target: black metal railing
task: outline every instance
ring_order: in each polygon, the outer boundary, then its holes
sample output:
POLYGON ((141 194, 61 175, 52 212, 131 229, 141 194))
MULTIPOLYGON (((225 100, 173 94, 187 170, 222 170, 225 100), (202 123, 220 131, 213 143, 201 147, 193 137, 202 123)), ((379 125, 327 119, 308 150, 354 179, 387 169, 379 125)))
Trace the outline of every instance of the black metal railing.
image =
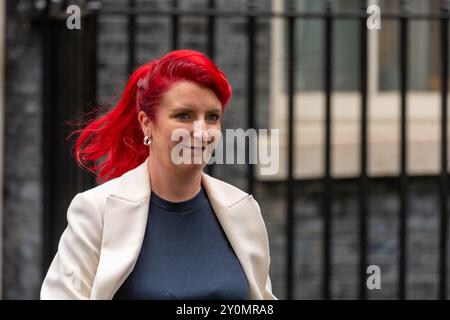
POLYGON ((77 169, 73 158, 69 153, 65 139, 69 133, 66 121, 79 117, 85 108, 96 106, 97 86, 96 70, 97 66, 97 23, 95 14, 86 14, 87 10, 83 11, 82 28, 77 32, 71 32, 66 26, 66 11, 67 3, 63 2, 57 3, 53 7, 48 0, 45 6, 39 7, 41 11, 32 16, 32 22, 41 29, 42 64, 42 130, 43 142, 42 146, 43 216, 43 261, 42 272, 46 272, 55 253, 59 238, 67 223, 65 215, 60 212, 67 212, 67 206, 74 194, 95 184, 95 178, 77 169))
MULTIPOLYGON (((368 223, 370 212, 368 205, 370 182, 368 171, 368 71, 369 60, 366 1, 360 1, 360 7, 353 12, 333 12, 332 1, 327 1, 322 12, 296 12, 295 1, 286 0, 286 10, 279 12, 256 10, 255 1, 249 0, 245 11, 225 11, 217 9, 217 1, 205 0, 205 9, 183 10, 179 8, 179 1, 173 0, 170 9, 145 9, 137 7, 136 0, 127 0, 123 9, 103 8, 89 11, 87 15, 116 15, 128 17, 127 39, 128 43, 128 60, 127 69, 129 73, 136 67, 136 17, 142 15, 149 16, 166 17, 171 23, 171 48, 178 49, 180 40, 180 17, 192 16, 205 18, 208 28, 206 53, 214 60, 216 51, 215 46, 218 37, 216 33, 216 22, 218 18, 223 19, 241 17, 247 19, 247 39, 248 51, 246 71, 248 75, 246 82, 247 98, 247 127, 252 128, 256 127, 256 83, 257 63, 256 36, 258 32, 256 25, 259 19, 268 18, 284 18, 287 26, 287 71, 286 75, 287 89, 288 133, 286 195, 286 299, 292 299, 295 295, 295 285, 294 272, 296 247, 294 206, 295 202, 294 191, 298 184, 294 175, 295 153, 295 117, 297 60, 295 50, 298 39, 295 24, 302 19, 312 19, 323 21, 324 28, 323 39, 324 87, 323 92, 325 99, 324 174, 322 178, 323 188, 321 207, 323 222, 323 245, 322 298, 327 299, 332 298, 331 288, 332 278, 332 218, 331 209, 333 201, 332 150, 332 125, 333 61, 332 57, 335 26, 336 20, 348 20, 359 21, 359 69, 360 119, 361 135, 359 153, 360 165, 358 203, 358 238, 359 242, 358 287, 358 298, 367 299, 366 272, 368 257, 368 223)), ((408 214, 407 134, 408 92, 408 42, 410 21, 419 20, 432 20, 440 22, 440 57, 435 57, 441 60, 441 145, 441 166, 438 179, 440 194, 439 283, 438 298, 447 299, 448 219, 448 138, 447 110, 448 76, 448 34, 449 0, 440 1, 440 13, 414 14, 408 11, 408 1, 401 0, 399 13, 383 13, 382 20, 395 20, 400 24, 399 33, 400 44, 398 57, 400 80, 400 172, 397 178, 400 204, 398 237, 399 241, 398 282, 398 299, 408 298, 406 290, 408 257, 406 248, 408 232, 407 228, 408 214)), ((248 191, 253 194, 255 181, 254 166, 249 164, 247 173, 248 191)), ((44 74, 50 78, 49 70, 44 69, 44 74)), ((94 36, 89 39, 95 42, 98 37, 94 36)), ((97 28, 91 28, 90 32, 96 33, 97 28)), ((45 63, 44 68, 50 67, 45 63)), ((87 1, 91 3, 100 1, 87 1)), ((47 6, 51 5, 49 0, 47 6)))

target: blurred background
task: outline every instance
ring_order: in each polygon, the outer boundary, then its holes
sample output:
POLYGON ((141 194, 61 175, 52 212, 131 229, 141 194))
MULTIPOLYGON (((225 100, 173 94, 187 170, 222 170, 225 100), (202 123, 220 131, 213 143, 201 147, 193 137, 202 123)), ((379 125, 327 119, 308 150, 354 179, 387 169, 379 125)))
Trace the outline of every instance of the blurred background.
POLYGON ((233 96, 223 119, 222 129, 279 129, 280 170, 276 175, 262 176, 257 165, 214 164, 205 169, 212 175, 253 194, 259 203, 269 232, 273 291, 279 299, 448 299, 448 293, 448 76, 448 23, 450 0, 332 0, 109 0, 99 1, 23 0, 2 0, 0 8, 0 56, 0 125, 4 134, 0 136, 2 183, 0 217, 2 253, 0 257, 1 298, 6 299, 38 299, 41 284, 66 224, 67 207, 76 193, 96 186, 94 178, 78 169, 71 154, 71 142, 65 139, 70 130, 67 122, 100 104, 114 108, 134 67, 175 49, 188 48, 204 52, 225 72, 233 89, 233 96), (67 27, 67 7, 72 4, 80 7, 81 27, 72 30, 67 27), (379 266, 381 273, 381 289, 367 288, 369 265, 379 266), (366 12, 369 5, 376 5, 379 11, 366 12))

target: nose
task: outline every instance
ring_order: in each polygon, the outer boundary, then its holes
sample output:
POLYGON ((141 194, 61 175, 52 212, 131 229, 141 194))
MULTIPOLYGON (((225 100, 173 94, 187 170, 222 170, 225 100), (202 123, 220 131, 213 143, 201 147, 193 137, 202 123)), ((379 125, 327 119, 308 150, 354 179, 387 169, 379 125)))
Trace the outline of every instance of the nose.
POLYGON ((203 144, 203 141, 209 141, 210 137, 210 136, 207 130, 205 122, 203 120, 199 120, 194 122, 194 127, 193 136, 194 140, 195 140, 203 144))

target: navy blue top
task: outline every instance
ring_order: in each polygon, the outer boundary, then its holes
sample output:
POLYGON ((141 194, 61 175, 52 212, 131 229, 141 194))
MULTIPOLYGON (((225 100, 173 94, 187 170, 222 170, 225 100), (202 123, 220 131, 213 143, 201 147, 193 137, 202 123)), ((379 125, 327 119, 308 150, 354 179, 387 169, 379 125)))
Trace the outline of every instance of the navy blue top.
POLYGON ((202 186, 200 192, 190 200, 179 202, 170 202, 160 197, 153 192, 151 194, 147 226, 141 250, 134 269, 116 293, 113 299, 219 299, 242 300, 249 299, 248 287, 245 275, 239 262, 217 218, 202 186))

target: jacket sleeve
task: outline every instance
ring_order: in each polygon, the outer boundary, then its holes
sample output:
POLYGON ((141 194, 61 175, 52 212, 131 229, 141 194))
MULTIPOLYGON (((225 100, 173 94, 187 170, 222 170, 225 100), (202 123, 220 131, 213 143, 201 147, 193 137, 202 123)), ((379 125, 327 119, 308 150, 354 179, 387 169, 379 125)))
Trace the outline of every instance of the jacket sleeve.
POLYGON ((270 277, 268 274, 265 290, 263 297, 264 300, 278 300, 278 298, 274 295, 272 291, 272 287, 270 277))
POLYGON ((87 199, 86 195, 82 193, 78 193, 73 199, 70 204, 67 213, 67 218, 68 224, 60 239, 58 246, 58 250, 52 262, 42 285, 40 295, 41 299, 89 299, 93 282, 97 269, 99 258, 102 235, 102 219, 99 211, 93 203, 87 199))

